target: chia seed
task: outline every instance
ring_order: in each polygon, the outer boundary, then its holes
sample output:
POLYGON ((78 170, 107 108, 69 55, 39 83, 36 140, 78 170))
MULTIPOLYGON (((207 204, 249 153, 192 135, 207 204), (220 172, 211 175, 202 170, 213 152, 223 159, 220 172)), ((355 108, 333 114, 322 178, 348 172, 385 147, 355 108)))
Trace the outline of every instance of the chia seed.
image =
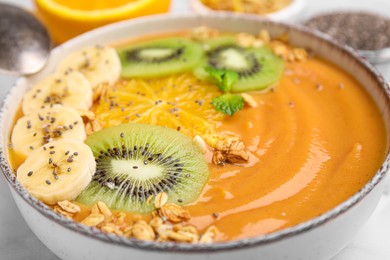
POLYGON ((310 28, 316 29, 329 35, 342 44, 346 44, 358 50, 379 50, 385 48, 390 47, 390 19, 379 14, 363 12, 335 12, 333 13, 325 14, 314 17, 304 24, 310 28))

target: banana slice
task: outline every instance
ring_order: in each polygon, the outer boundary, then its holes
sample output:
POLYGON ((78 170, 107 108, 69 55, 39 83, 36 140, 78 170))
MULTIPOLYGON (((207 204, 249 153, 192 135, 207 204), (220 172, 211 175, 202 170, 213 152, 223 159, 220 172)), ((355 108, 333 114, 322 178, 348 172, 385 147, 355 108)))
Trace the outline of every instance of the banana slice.
POLYGON ((24 160, 31 153, 45 144, 55 140, 64 138, 82 141, 86 139, 86 135, 82 119, 77 111, 71 108, 68 108, 61 105, 51 105, 34 111, 31 113, 24 116, 17 121, 12 133, 11 140, 15 154, 24 160))
POLYGON ((62 74, 54 74, 47 77, 38 83, 31 89, 27 92, 23 99, 22 108, 24 114, 28 114, 44 105, 59 104, 76 109, 83 110, 88 110, 92 104, 92 97, 93 95, 91 85, 84 75, 76 71, 73 71, 62 74))
POLYGON ((67 56, 60 64, 58 70, 61 72, 76 70, 82 73, 89 81, 94 89, 101 84, 107 84, 112 85, 119 79, 121 70, 121 65, 119 57, 115 49, 110 47, 97 45, 95 46, 86 48, 72 53, 67 56))
POLYGON ((17 169, 17 179, 32 195, 46 204, 53 205, 62 200, 73 200, 85 189, 92 179, 96 169, 96 163, 91 149, 81 141, 69 139, 63 139, 46 144, 29 155, 25 162, 17 169))

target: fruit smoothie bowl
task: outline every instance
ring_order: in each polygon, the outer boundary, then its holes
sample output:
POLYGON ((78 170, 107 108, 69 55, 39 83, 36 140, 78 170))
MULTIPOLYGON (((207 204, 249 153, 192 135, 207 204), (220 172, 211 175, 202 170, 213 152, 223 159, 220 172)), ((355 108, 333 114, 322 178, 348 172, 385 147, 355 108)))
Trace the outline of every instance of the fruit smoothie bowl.
POLYGON ((184 257, 194 259, 223 258, 268 259, 328 259, 344 247, 372 213, 381 195, 388 166, 389 134, 389 90, 382 77, 353 51, 309 30, 269 21, 221 14, 206 16, 192 15, 158 16, 113 24, 82 35, 54 49, 45 71, 28 78, 20 78, 7 95, 1 111, 1 166, 15 201, 27 223, 40 240, 61 259, 106 259, 111 258, 180 259, 184 257))

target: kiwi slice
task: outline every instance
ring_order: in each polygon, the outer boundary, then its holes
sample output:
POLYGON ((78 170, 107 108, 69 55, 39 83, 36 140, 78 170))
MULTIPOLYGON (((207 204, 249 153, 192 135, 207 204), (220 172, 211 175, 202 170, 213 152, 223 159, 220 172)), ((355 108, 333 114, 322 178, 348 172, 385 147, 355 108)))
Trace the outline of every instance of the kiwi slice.
POLYGON ((138 213, 147 213, 154 209, 153 203, 146 203, 148 197, 163 192, 167 193, 169 202, 184 205, 197 199, 205 184, 209 175, 207 163, 201 151, 192 139, 172 129, 158 126, 128 123, 101 130, 89 136, 86 140, 95 157, 97 165, 96 172, 89 186, 78 196, 77 201, 89 205, 103 200, 111 209, 116 209, 138 213))
POLYGON ((237 45, 235 38, 227 36, 213 39, 209 41, 205 44, 206 51, 206 55, 201 66, 195 70, 195 75, 203 79, 207 79, 208 76, 205 67, 210 66, 215 68, 238 72, 239 80, 232 88, 232 92, 258 91, 263 90, 271 86, 277 82, 281 76, 284 68, 284 61, 273 53, 270 49, 265 47, 255 48, 244 48, 237 45))
POLYGON ((164 39, 154 40, 139 44, 130 45, 118 50, 120 59, 122 64, 122 77, 156 77, 163 76, 190 71, 194 69, 199 63, 204 52, 201 45, 188 39, 180 38, 168 38, 164 39))

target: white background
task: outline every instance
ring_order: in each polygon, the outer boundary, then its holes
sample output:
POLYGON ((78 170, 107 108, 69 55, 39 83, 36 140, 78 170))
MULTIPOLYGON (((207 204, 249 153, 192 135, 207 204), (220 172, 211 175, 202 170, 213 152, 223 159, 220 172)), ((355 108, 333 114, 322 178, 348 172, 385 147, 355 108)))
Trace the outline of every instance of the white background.
MULTIPOLYGON (((24 221, 18 211, 12 199, 4 178, 0 175, 0 260, 47 260, 58 259, 55 255, 48 250, 34 235, 24 221)), ((385 194, 381 200, 374 214, 349 245, 332 260, 390 260, 390 194, 385 194)), ((356 8, 367 10, 378 11, 386 15, 390 16, 390 0, 308 0, 307 6, 304 11, 301 18, 303 19, 312 15, 320 11, 327 10, 345 8, 356 8)), ((3 99, 5 94, 13 83, 15 78, 0 75, 0 101, 3 99)), ((175 0, 172 8, 172 12, 189 12, 187 0, 175 0)), ((32 0, 7 0, 5 1, 29 7, 32 7, 32 0)), ((389 80, 390 78, 390 66, 382 64, 379 68, 389 80)), ((6 0, 0 0, 1 3, 6 0)))

